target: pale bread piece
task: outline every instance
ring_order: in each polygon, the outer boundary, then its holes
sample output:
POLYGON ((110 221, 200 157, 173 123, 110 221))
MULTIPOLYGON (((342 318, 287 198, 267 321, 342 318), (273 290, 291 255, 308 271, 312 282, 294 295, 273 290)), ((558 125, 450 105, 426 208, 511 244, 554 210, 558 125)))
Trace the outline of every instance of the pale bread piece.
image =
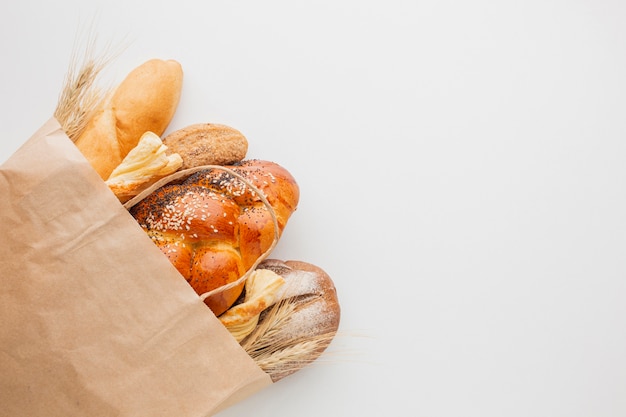
POLYGON ((182 166, 182 158, 177 154, 166 155, 166 147, 159 136, 152 132, 146 132, 142 136, 137 146, 130 151, 119 165, 114 169, 106 183, 121 202, 126 202, 160 179, 177 171, 182 166))
POLYGON ((232 307, 220 316, 219 319, 224 326, 228 329, 235 339, 239 342, 251 333, 255 329, 261 313, 270 306, 274 305, 281 288, 285 282, 284 278, 269 269, 257 269, 247 278, 245 286, 245 295, 242 302, 232 307))

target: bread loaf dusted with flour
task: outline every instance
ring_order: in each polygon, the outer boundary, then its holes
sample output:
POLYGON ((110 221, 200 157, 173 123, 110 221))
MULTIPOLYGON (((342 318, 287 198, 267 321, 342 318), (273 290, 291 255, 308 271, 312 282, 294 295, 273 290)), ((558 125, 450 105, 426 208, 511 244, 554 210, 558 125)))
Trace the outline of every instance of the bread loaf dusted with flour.
POLYGON ((277 295, 276 304, 262 313, 254 331, 242 341, 242 345, 251 355, 262 369, 269 374, 274 382, 291 375, 319 358, 330 345, 339 328, 341 311, 335 286, 329 274, 319 266, 303 261, 290 260, 266 259, 258 266, 257 270, 269 270, 284 278, 284 283, 277 295))

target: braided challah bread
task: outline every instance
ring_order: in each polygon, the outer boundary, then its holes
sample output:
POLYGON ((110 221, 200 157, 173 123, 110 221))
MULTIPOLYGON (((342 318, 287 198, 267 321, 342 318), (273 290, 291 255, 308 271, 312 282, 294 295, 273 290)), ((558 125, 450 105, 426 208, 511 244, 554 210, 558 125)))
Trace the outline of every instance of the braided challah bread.
MULTIPOLYGON (((247 160, 227 167, 245 180, 217 167, 196 172, 180 183, 166 185, 156 190, 131 208, 130 212, 155 243, 195 290, 201 295, 238 280, 258 262, 277 240, 275 225, 280 236, 292 213, 296 210, 299 198, 299 189, 295 180, 287 170, 273 162, 257 160, 247 160), (251 184, 261 192, 273 210, 274 218, 267 205, 247 183, 251 184)), ((216 315, 223 313, 236 301, 242 291, 244 282, 226 290, 212 294, 204 300, 216 315)))

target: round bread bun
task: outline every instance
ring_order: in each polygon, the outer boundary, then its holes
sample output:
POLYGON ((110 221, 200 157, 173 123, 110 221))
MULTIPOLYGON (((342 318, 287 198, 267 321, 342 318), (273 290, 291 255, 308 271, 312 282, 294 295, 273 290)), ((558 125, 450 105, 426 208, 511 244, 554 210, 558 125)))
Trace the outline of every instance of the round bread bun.
POLYGON ((168 154, 176 153, 182 158, 183 162, 181 169, 186 169, 204 165, 230 165, 245 159, 248 148, 248 141, 242 133, 235 129, 225 125, 209 123, 197 123, 175 131, 163 138, 163 142, 167 149, 168 154))
MULTIPOLYGON (((285 281, 284 290, 281 294, 280 301, 274 307, 267 310, 260 317, 258 328, 263 328, 265 321, 274 319, 275 309, 280 308, 281 303, 288 303, 293 309, 285 321, 271 329, 273 335, 269 349, 275 349, 278 353, 281 349, 290 348, 296 349, 299 344, 311 346, 303 356, 293 360, 285 360, 276 362, 268 360, 269 365, 264 368, 262 360, 256 360, 265 372, 269 374, 274 382, 282 379, 296 372, 314 361, 327 349, 338 330, 340 319, 340 307, 335 286, 331 278, 322 268, 306 262, 293 260, 283 261, 275 259, 267 259, 260 263, 257 269, 268 269, 283 277, 285 281)), ((250 345, 250 340, 243 340, 242 346, 250 345)), ((248 337, 256 337, 254 333, 248 337)))

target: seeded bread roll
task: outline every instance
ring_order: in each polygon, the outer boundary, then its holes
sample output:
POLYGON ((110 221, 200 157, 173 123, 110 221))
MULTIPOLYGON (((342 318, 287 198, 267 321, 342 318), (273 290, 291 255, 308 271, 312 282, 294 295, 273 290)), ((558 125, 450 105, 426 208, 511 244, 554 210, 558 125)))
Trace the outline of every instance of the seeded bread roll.
POLYGON ((229 165, 243 160, 247 154, 248 142, 244 135, 237 130, 226 125, 209 123, 197 123, 175 131, 163 138, 163 142, 167 149, 167 154, 179 154, 183 162, 181 169, 186 169, 204 165, 229 165))
POLYGON ((131 71, 114 92, 110 100, 96 114, 89 122, 84 131, 74 142, 103 180, 107 180, 112 172, 138 143, 142 135, 149 131, 161 137, 171 121, 178 105, 181 93, 183 74, 181 65, 175 60, 152 59, 131 71))
MULTIPOLYGON (((267 207, 255 192, 242 181, 226 171, 215 168, 197 172, 179 184, 171 184, 160 188, 131 208, 130 212, 145 231, 196 291, 200 295, 237 280, 243 276, 272 245, 275 239, 274 221, 267 207)), ((248 160, 228 168, 242 176, 265 195, 275 214, 280 235, 297 206, 299 198, 299 189, 295 180, 287 170, 272 161, 248 160)), ((205 301, 215 314, 219 315, 231 306, 242 292, 242 284, 208 297, 205 301)))

